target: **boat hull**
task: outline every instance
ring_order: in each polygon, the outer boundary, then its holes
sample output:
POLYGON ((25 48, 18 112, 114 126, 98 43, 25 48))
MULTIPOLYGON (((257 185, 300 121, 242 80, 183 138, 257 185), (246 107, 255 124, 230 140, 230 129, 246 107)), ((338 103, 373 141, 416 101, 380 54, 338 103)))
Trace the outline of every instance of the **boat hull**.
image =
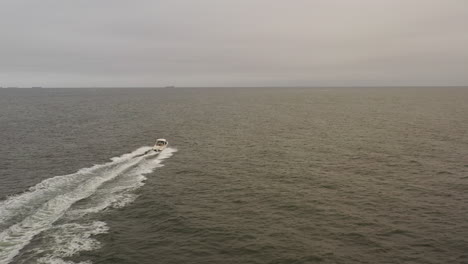
POLYGON ((163 151, 167 146, 154 146, 153 149, 154 151, 159 152, 163 151))

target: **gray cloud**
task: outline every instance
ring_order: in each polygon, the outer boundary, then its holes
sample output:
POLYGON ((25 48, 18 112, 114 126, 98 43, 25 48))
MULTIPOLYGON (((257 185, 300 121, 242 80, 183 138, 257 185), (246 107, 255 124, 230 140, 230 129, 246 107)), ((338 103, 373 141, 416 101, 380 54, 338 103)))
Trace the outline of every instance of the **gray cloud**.
POLYGON ((7 86, 161 86, 165 85, 190 86, 373 85, 468 85, 468 34, 466 30, 468 23, 468 2, 461 0, 296 0, 292 1, 262 0, 156 0, 127 1, 119 0, 40 0, 3 0, 0 4, 0 86, 7 86))

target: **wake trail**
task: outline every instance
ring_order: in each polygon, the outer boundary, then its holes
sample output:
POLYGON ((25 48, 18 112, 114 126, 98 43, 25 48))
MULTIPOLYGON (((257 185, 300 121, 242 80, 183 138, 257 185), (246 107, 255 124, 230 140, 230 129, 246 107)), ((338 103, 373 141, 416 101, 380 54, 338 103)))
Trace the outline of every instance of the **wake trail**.
POLYGON ((130 160, 136 155, 139 155, 147 151, 150 147, 142 147, 130 153, 117 157, 112 158, 110 162, 103 164, 93 166, 89 168, 84 168, 79 170, 75 173, 61 176, 56 176, 45 180, 32 187, 27 191, 21 194, 12 196, 3 201, 0 202, 0 230, 2 230, 4 225, 12 218, 17 218, 25 215, 32 211, 37 207, 41 205, 48 199, 61 193, 64 193, 74 188, 80 183, 101 172, 103 172, 130 160))
MULTIPOLYGON (((171 156, 175 149, 169 148, 158 154, 154 153, 143 155, 150 147, 143 147, 119 157, 112 158, 110 162, 88 168, 82 169, 75 173, 62 176, 58 176, 45 180, 21 194, 10 197, 0 203, 0 263, 8 263, 37 235, 46 230, 50 229, 57 220, 64 216, 73 204, 92 196, 106 183, 118 178, 124 178, 129 175, 136 178, 133 182, 127 180, 130 184, 119 186, 120 189, 129 189, 141 186, 144 179, 142 175, 152 172, 155 168, 159 167, 162 160, 171 156)), ((87 209, 96 212, 108 206, 109 202, 116 199, 113 191, 109 191, 107 196, 103 196, 100 206, 87 209)))

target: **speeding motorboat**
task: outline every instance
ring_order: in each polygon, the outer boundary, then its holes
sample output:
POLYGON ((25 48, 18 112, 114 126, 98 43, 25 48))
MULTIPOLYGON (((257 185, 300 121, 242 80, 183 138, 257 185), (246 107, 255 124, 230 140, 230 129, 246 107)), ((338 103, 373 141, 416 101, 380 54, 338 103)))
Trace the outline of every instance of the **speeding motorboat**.
POLYGON ((157 152, 159 152, 165 149, 168 145, 168 141, 165 139, 160 138, 162 139, 157 139, 156 143, 155 144, 152 149, 153 150, 157 152))

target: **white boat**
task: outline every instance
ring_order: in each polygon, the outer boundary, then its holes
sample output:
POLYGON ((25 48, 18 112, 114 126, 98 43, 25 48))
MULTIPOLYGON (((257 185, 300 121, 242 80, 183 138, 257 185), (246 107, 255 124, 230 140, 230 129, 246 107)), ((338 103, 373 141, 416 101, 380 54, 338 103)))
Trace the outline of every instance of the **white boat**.
POLYGON ((157 152, 159 152, 165 149, 168 145, 168 141, 165 139, 160 138, 162 139, 157 139, 157 140, 154 146, 153 145, 153 150, 157 152))

